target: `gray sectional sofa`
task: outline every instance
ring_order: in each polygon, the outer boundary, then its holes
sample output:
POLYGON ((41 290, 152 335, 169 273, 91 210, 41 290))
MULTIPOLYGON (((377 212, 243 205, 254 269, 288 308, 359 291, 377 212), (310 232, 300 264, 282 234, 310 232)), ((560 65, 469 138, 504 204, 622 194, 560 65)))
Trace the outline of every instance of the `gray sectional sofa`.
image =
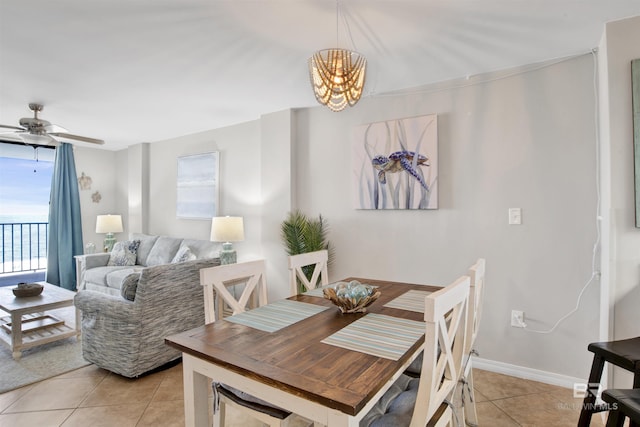
POLYGON ((190 239, 184 239, 165 236, 157 236, 133 233, 130 240, 140 240, 137 251, 135 265, 129 266, 108 265, 111 253, 98 253, 76 257, 77 283, 77 290, 85 289, 98 291, 112 295, 120 295, 122 291, 122 284, 129 275, 135 273, 139 276, 141 271, 145 268, 160 265, 170 264, 180 249, 185 247, 189 248, 195 259, 205 259, 214 258, 218 256, 219 245, 209 241, 190 239))
POLYGON ((204 299, 199 277, 200 269, 219 265, 216 243, 206 241, 134 234, 131 241, 141 241, 137 247, 136 264, 131 266, 108 266, 109 254, 94 254, 77 257, 78 281, 78 291, 75 297, 75 305, 82 313, 82 333, 83 355, 86 360, 100 367, 127 377, 136 377, 180 357, 180 353, 163 343, 166 337, 204 324, 204 299), (190 253, 177 260, 176 255, 190 253))

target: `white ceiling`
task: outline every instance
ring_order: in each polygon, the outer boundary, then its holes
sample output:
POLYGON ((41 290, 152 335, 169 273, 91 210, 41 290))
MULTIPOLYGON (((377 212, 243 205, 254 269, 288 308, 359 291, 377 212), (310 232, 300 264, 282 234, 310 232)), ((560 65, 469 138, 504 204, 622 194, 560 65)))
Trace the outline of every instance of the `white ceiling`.
POLYGON ((309 84, 307 59, 314 51, 335 46, 357 50, 368 59, 367 96, 583 53, 597 47, 606 22, 640 14, 640 0, 341 0, 341 20, 336 42, 336 1, 329 0, 0 0, 0 124, 17 125, 20 118, 32 116, 26 104, 39 101, 46 106, 40 117, 67 128, 70 133, 105 139, 104 148, 114 150, 142 142, 153 142, 256 119, 262 114, 291 108, 317 106, 309 84))

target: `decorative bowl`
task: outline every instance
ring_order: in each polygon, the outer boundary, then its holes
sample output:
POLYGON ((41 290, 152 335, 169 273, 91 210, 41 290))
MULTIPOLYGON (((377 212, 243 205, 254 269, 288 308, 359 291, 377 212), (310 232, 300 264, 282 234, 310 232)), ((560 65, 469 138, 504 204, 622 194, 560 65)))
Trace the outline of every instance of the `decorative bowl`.
POLYGON ((16 297, 30 297, 40 295, 44 289, 43 285, 36 283, 19 283, 17 287, 12 289, 13 292, 16 297))
POLYGON ((366 312, 366 307, 373 303, 381 294, 376 288, 370 285, 361 283, 355 280, 350 282, 339 282, 333 287, 328 287, 323 290, 324 298, 328 299, 340 309, 341 313, 353 313, 366 312))

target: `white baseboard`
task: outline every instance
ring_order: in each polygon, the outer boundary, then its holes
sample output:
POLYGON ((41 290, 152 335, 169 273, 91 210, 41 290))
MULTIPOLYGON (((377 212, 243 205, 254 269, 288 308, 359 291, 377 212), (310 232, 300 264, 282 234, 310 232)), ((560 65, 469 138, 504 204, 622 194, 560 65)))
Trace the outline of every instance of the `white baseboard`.
POLYGON ((479 358, 480 357, 473 357, 473 367, 484 370, 516 377, 572 389, 576 383, 586 383, 586 378, 578 378, 550 372, 510 364, 502 362, 479 358))

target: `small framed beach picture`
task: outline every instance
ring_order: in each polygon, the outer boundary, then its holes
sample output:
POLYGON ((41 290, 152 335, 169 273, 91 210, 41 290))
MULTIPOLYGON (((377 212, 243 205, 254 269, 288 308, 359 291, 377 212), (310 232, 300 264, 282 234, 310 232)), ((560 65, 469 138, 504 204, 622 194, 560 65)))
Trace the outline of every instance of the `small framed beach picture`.
POLYGON ((353 144, 354 208, 361 209, 396 210, 402 209, 409 210, 438 209, 438 163, 437 114, 421 116, 372 123, 356 126, 353 144))
POLYGON ((178 157, 177 170, 177 196, 176 209, 178 218, 199 219, 205 219, 209 220, 217 215, 219 186, 219 151, 201 154, 178 157))

